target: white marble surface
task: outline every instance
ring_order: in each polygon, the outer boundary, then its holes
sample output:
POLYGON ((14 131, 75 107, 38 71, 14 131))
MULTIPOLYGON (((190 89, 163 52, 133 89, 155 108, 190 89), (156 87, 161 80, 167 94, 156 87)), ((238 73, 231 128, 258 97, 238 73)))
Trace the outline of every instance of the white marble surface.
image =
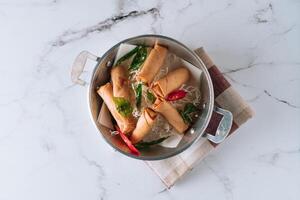
MULTIPOLYGON (((261 199, 300 199, 300 4, 299 0, 243 1, 196 0, 168 1, 113 1, 31 0, 0 0, 0 51, 1 59, 0 64, 0 200, 17 199, 43 200, 121 199, 261 199), (165 190, 161 182, 142 162, 126 158, 113 150, 107 145, 94 128, 87 110, 86 89, 72 84, 70 80, 70 67, 76 55, 84 49, 100 55, 117 42, 125 38, 146 33, 154 33, 166 35, 177 39, 192 48, 204 46, 232 83, 256 110, 256 116, 233 136, 209 156, 171 190, 165 190)), ((91 62, 87 68, 86 78, 95 64, 91 62)))

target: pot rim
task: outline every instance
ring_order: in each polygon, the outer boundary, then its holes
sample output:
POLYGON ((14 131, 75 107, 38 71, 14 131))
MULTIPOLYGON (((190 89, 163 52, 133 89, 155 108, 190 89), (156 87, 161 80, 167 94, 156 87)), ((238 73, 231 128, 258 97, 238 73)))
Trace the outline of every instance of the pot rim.
POLYGON ((172 38, 163 35, 155 34, 143 34, 145 35, 140 35, 128 38, 121 41, 114 45, 101 56, 93 70, 92 75, 90 80, 90 84, 88 84, 88 88, 87 92, 89 112, 92 119, 94 125, 101 134, 101 135, 109 145, 119 152, 129 157, 140 160, 162 160, 180 154, 201 138, 203 136, 212 116, 214 105, 214 94, 212 81, 208 71, 204 63, 197 54, 185 45, 178 41, 172 38), (207 79, 207 82, 209 90, 209 95, 210 99, 207 117, 201 128, 201 133, 192 141, 182 146, 179 150, 175 151, 163 156, 159 156, 150 158, 141 156, 136 156, 130 153, 122 151, 114 146, 110 141, 105 138, 96 124, 95 120, 93 118, 91 108, 91 101, 92 103, 91 96, 92 92, 91 85, 95 78, 95 73, 101 62, 103 58, 120 45, 120 44, 128 42, 135 39, 141 38, 143 37, 150 37, 166 39, 178 44, 191 54, 199 63, 202 67, 202 71, 207 79))

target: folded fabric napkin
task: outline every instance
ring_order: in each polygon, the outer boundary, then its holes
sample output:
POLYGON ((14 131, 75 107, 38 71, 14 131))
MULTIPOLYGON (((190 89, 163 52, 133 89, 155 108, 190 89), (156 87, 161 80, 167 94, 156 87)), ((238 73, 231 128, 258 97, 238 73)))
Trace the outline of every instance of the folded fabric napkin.
MULTIPOLYGON (((230 84, 225 78, 206 53, 203 48, 195 49, 195 53, 201 58, 209 72, 214 86, 215 104, 220 107, 230 111, 233 115, 233 123, 229 134, 233 133, 239 127, 254 115, 254 113, 250 106, 246 103, 244 99, 232 88, 230 84)), ((176 156, 166 159, 158 161, 146 161, 146 163, 159 177, 168 189, 180 178, 187 172, 189 171, 210 152, 214 149, 217 145, 211 142, 204 138, 201 138, 194 144, 186 150, 180 154, 176 156)), ((214 134, 217 128, 219 122, 222 116, 219 116, 214 112, 211 120, 206 130, 209 133, 214 134)))

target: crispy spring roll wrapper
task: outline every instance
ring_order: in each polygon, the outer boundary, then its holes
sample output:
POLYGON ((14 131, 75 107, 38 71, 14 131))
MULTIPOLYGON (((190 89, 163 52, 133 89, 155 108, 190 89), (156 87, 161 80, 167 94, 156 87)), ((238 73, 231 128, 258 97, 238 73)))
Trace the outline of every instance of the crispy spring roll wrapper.
POLYGON ((157 98, 153 105, 153 110, 161 114, 179 133, 184 133, 184 131, 188 129, 188 125, 184 122, 181 116, 175 108, 169 103, 163 99, 161 98, 157 98))
POLYGON ((153 110, 149 108, 145 108, 142 114, 138 120, 136 127, 133 132, 131 136, 131 142, 134 144, 139 142, 140 141, 150 132, 157 117, 157 113, 153 111, 153 110))
POLYGON ((117 110, 113 100, 113 88, 111 83, 107 83, 99 88, 97 92, 102 98, 104 102, 107 106, 112 115, 120 128, 122 132, 123 132, 126 134, 134 130, 136 124, 136 120, 131 116, 125 117, 120 114, 117 110))
POLYGON ((141 69, 136 78, 137 80, 145 83, 149 85, 150 85, 156 75, 159 71, 161 67, 163 64, 168 52, 167 48, 161 46, 156 43, 154 47, 150 52, 150 53, 146 59, 141 69))
POLYGON ((124 66, 120 65, 112 68, 111 73, 111 78, 113 86, 113 96, 116 97, 122 97, 128 100, 129 101, 131 100, 131 96, 129 83, 128 78, 128 74, 127 70, 124 66))
POLYGON ((189 77, 189 71, 187 68, 183 67, 177 69, 172 71, 169 73, 164 77, 153 83, 151 87, 155 94, 159 97, 165 97, 171 92, 176 89, 177 89, 183 85, 181 84, 183 84, 188 81, 189 77))

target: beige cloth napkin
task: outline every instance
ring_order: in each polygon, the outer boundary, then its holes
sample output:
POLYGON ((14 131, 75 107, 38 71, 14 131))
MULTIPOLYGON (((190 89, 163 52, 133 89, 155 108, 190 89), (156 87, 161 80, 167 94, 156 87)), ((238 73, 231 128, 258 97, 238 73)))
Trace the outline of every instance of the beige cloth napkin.
MULTIPOLYGON (((254 112, 241 96, 233 89, 230 84, 225 78, 206 53, 203 48, 195 49, 195 52, 202 60, 206 66, 210 74, 213 84, 214 88, 215 102, 219 107, 223 108, 232 112, 233 116, 233 123, 230 131, 230 135, 232 133, 239 127, 254 115, 254 112)), ((175 182, 194 167, 196 163, 200 162, 206 155, 214 149, 217 145, 210 142, 206 138, 202 138, 199 140, 184 152, 178 155, 164 160, 156 161, 146 161, 146 163, 159 177, 166 186, 168 188, 175 184, 175 182)), ((215 132, 219 122, 221 118, 214 113, 206 131, 212 134, 215 132)))

